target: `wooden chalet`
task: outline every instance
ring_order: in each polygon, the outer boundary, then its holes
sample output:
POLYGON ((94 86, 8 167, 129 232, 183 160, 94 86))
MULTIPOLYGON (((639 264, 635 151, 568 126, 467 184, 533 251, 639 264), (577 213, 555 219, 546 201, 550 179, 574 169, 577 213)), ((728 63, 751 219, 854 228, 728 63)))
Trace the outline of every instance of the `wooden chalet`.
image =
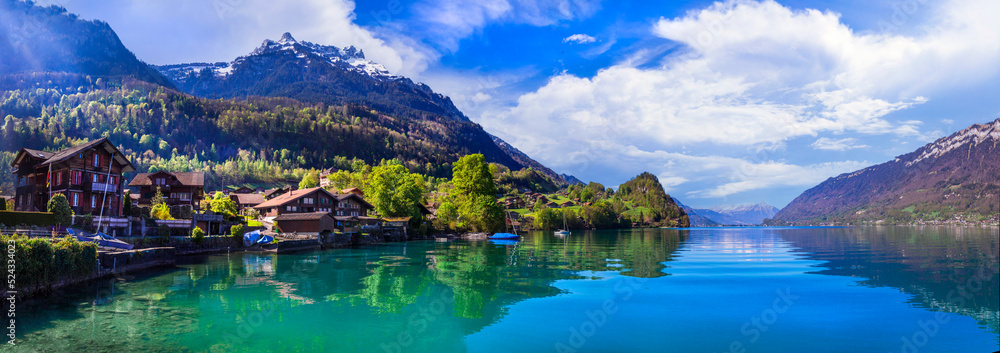
POLYGON ((325 169, 320 172, 319 177, 319 186, 322 187, 326 187, 329 185, 329 181, 328 176, 339 171, 339 169, 335 167, 330 167, 332 168, 325 169))
POLYGON ((369 203, 356 193, 348 193, 346 194, 337 195, 338 204, 335 211, 337 216, 351 216, 356 217, 367 216, 374 206, 369 203))
POLYGON ((348 188, 340 191, 343 194, 355 194, 363 198, 364 197, 364 193, 361 189, 354 187, 350 188, 348 188))
POLYGON ((266 202, 263 195, 255 193, 234 193, 229 195, 230 199, 231 199, 236 203, 238 212, 243 215, 246 209, 252 208, 262 203, 266 202))
POLYGON ((170 206, 189 205, 196 209, 200 209, 200 202, 204 197, 205 172, 174 172, 161 171, 152 173, 140 173, 129 183, 129 187, 139 189, 139 206, 149 206, 158 188, 162 193, 165 203, 170 206))
POLYGON ((339 201, 338 195, 335 195, 320 187, 315 188, 296 190, 288 192, 252 207, 258 210, 263 217, 276 217, 284 214, 305 213, 324 212, 329 213, 335 210, 339 201))
POLYGON ((244 186, 242 186, 242 187, 234 189, 226 189, 228 190, 228 194, 248 194, 253 193, 256 191, 254 189, 244 186))
POLYGON ((18 211, 32 211, 43 212, 47 210, 47 203, 52 196, 60 193, 66 196, 74 213, 78 215, 113 216, 120 216, 124 186, 123 174, 135 171, 134 167, 127 158, 117 147, 106 138, 93 141, 55 152, 39 151, 25 148, 20 150, 11 164, 16 183, 14 209, 18 211))
POLYGON ((263 195, 266 200, 270 200, 276 198, 293 190, 294 189, 290 186, 268 189, 263 192, 263 195))

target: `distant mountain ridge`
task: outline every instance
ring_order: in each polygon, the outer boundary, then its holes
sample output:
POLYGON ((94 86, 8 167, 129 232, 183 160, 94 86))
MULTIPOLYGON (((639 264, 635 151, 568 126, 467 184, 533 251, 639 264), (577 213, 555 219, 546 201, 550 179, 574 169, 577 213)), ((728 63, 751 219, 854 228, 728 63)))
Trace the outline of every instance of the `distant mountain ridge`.
POLYGON ((0 0, 0 76, 14 74, 21 75, 42 72, 61 72, 92 76, 93 81, 104 76, 117 79, 132 78, 170 88, 174 87, 170 81, 156 70, 140 60, 124 46, 117 35, 106 22, 98 21, 85 21, 57 6, 39 7, 30 2, 14 0, 0 0))
POLYGON ((720 224, 697 212, 697 210, 691 207, 684 204, 678 199, 672 198, 675 203, 682 208, 687 215, 689 219, 691 227, 708 227, 719 226, 720 224))
POLYGON ((761 225, 765 219, 772 218, 779 210, 775 207, 764 202, 754 204, 748 204, 721 206, 702 209, 698 209, 684 205, 686 212, 690 215, 692 226, 707 226, 730 225, 740 226, 761 225))
POLYGON ((915 151, 898 157, 891 161, 834 177, 806 191, 775 215, 773 223, 778 224, 788 223, 797 224, 877 222, 905 223, 917 220, 945 220, 964 215, 968 217, 987 218, 998 213, 1000 193, 1000 119, 984 124, 977 124, 923 146, 915 151))

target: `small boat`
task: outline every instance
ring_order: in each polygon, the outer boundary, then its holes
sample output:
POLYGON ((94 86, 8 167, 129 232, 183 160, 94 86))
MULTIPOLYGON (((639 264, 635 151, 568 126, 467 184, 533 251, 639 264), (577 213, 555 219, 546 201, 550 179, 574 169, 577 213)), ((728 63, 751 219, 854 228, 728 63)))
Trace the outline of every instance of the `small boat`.
POLYGON ((563 210, 564 226, 564 228, 559 230, 555 231, 554 235, 559 236, 565 236, 570 234, 571 233, 567 230, 568 228, 567 222, 565 214, 566 214, 566 210, 563 210))
POLYGON ((520 239, 520 236, 515 234, 507 233, 496 233, 493 235, 489 236, 488 240, 516 240, 520 239))
POLYGON ((132 250, 134 246, 128 243, 117 239, 109 235, 99 232, 98 232, 92 237, 88 237, 76 234, 72 229, 67 229, 68 233, 73 236, 79 241, 96 243, 100 247, 107 247, 128 250, 132 250))
POLYGON ((263 234, 259 230, 250 232, 244 234, 243 239, 244 246, 248 247, 257 244, 267 244, 273 242, 273 237, 263 234))

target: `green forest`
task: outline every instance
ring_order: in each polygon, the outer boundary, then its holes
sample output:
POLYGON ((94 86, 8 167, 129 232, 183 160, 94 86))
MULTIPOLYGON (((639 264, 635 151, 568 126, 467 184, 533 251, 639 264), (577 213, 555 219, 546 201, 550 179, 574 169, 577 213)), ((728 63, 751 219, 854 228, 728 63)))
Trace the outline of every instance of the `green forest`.
POLYGON ((9 170, 12 159, 21 148, 57 150, 97 138, 108 137, 127 155, 140 172, 160 170, 207 172, 206 187, 212 189, 227 185, 247 184, 268 186, 296 182, 311 168, 349 169, 355 159, 374 165, 384 159, 397 158, 411 171, 430 176, 449 177, 453 162, 462 156, 485 150, 486 160, 519 170, 519 165, 493 146, 479 146, 491 139, 477 136, 486 133, 474 123, 429 115, 419 119, 394 117, 357 105, 306 104, 291 99, 253 97, 242 100, 203 99, 140 81, 111 82, 82 75, 49 74, 6 75, 0 81, 0 116, 4 116, 0 152, 0 192, 12 193, 13 180, 9 170))

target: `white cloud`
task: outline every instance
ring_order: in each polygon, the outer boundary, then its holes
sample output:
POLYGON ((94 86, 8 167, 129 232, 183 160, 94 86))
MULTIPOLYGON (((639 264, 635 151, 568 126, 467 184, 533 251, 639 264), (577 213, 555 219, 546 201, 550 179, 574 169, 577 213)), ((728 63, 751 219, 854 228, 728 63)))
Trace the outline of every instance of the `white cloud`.
POLYGON ((600 9, 600 0, 560 0, 550 1, 528 0, 434 0, 416 4, 413 9, 414 15, 427 25, 423 30, 429 39, 448 50, 455 51, 458 47, 458 41, 471 35, 491 23, 507 23, 526 24, 534 26, 547 26, 566 21, 589 17, 600 9))
MULTIPOLYGON (((954 86, 995 77, 1000 56, 1000 24, 981 13, 1000 13, 1000 1, 951 1, 926 11, 940 13, 925 33, 909 36, 856 31, 840 22, 839 14, 814 10, 794 11, 775 2, 728 1, 673 19, 660 19, 653 28, 655 35, 684 44, 687 49, 669 57, 658 67, 650 68, 643 60, 626 60, 586 78, 563 74, 552 77, 543 87, 519 97, 515 105, 474 115, 486 128, 546 164, 557 168, 582 169, 589 163, 610 164, 623 157, 613 153, 629 146, 640 151, 662 151, 697 143, 700 150, 740 147, 750 149, 779 148, 794 138, 831 133, 900 136, 922 139, 921 121, 896 121, 885 117, 895 111, 909 109, 954 86)), ((817 178, 813 176, 858 165, 856 161, 800 166, 784 163, 757 162, 771 170, 779 170, 789 175, 734 180, 697 195, 718 196, 817 178)), ((632 159, 638 165, 656 164, 662 160, 649 156, 632 159)))
POLYGON ((853 149, 869 148, 869 146, 861 144, 858 144, 858 140, 854 138, 833 139, 824 137, 820 138, 810 145, 815 149, 819 150, 842 151, 853 149))
POLYGON ((567 43, 584 44, 593 43, 598 40, 594 37, 589 35, 583 34, 574 34, 570 36, 563 39, 563 43, 567 43))
POLYGON ((700 190, 689 192, 689 196, 705 198, 714 198, 723 197, 747 191, 779 186, 811 186, 819 183, 833 176, 863 168, 871 164, 866 162, 845 161, 841 162, 828 162, 802 166, 776 162, 769 162, 756 164, 748 163, 741 168, 744 175, 736 181, 728 182, 708 190, 700 190))

